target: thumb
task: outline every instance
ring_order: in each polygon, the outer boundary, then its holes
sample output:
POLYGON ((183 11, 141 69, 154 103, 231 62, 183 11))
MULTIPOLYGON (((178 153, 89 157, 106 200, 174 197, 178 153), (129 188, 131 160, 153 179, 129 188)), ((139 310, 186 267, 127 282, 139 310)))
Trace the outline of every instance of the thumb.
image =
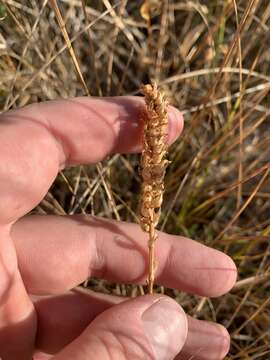
POLYGON ((187 321, 185 313, 177 303, 168 297, 159 295, 146 295, 120 303, 105 311, 97 317, 84 331, 81 335, 53 358, 55 360, 78 360, 91 359, 110 360, 117 359, 128 360, 132 359, 141 360, 172 360, 181 350, 185 342, 187 334, 187 321))

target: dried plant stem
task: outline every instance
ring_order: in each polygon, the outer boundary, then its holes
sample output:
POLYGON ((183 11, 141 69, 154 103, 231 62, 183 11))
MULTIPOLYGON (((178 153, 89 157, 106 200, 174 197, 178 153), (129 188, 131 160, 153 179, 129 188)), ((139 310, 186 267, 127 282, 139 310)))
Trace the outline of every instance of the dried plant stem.
POLYGON ((90 94, 89 90, 83 77, 79 63, 76 56, 66 28, 65 23, 63 19, 56 0, 50 0, 50 3, 55 13, 58 24, 63 36, 67 46, 69 52, 73 62, 78 75, 81 82, 87 95, 89 96, 90 94))
POLYGON ((153 223, 152 221, 150 227, 148 244, 149 252, 149 258, 148 277, 148 293, 152 294, 153 292, 153 287, 154 283, 156 266, 155 257, 154 247, 155 241, 157 237, 153 223))
POLYGON ((144 123, 143 146, 141 161, 141 174, 143 181, 140 202, 140 224, 142 229, 149 234, 148 246, 149 250, 148 288, 149 294, 153 293, 153 287, 156 267, 155 254, 155 242, 157 238, 157 234, 155 228, 159 221, 164 189, 164 179, 166 168, 169 162, 164 157, 167 151, 167 131, 168 127, 167 102, 162 94, 157 88, 157 84, 149 85, 142 86, 142 90, 145 96, 146 110, 144 113, 144 123))

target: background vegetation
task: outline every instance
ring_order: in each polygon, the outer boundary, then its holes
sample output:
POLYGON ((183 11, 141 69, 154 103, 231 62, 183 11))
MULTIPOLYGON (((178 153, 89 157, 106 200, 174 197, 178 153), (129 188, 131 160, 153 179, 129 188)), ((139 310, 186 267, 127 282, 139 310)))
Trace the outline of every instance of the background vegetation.
MULTIPOLYGON (((155 290, 165 292, 179 301, 188 313, 197 317, 223 323, 231 333, 232 343, 229 359, 270 359, 270 279, 269 275, 270 235, 270 180, 269 176, 270 154, 270 101, 269 91, 270 87, 270 5, 268 0, 151 1, 149 13, 141 1, 98 1, 64 0, 57 2, 68 33, 61 31, 53 9, 46 0, 0 0, 0 104, 2 111, 39 101, 85 95, 87 87, 91 96, 137 94, 141 84, 156 79, 174 105, 183 111, 185 122, 184 135, 172 146, 169 157, 172 162, 166 175, 166 191, 160 228, 170 233, 181 234, 228 253, 235 261, 239 270, 239 278, 233 290, 227 295, 217 299, 206 299, 159 287, 155 290), (69 34, 85 85, 78 75, 63 36, 69 34)), ((44 200, 36 210, 40 213, 52 213, 59 214, 84 212, 127 221, 135 221, 140 183, 137 173, 138 156, 116 155, 95 167, 79 167, 66 170, 60 174, 44 200)), ((87 285, 98 291, 134 296, 143 292, 143 288, 129 285, 111 284, 93 279, 87 285)))

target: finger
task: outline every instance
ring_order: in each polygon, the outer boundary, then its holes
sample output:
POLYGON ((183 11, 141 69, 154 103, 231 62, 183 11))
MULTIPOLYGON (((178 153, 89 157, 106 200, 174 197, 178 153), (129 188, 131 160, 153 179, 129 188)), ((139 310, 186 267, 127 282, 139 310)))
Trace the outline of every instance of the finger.
MULTIPOLYGON (((125 301, 125 298, 95 293, 89 290, 85 290, 78 288, 63 295, 43 297, 37 297, 35 301, 35 305, 37 312, 39 327, 37 341, 37 347, 46 353, 54 354, 58 352, 79 336, 92 321, 99 314, 118 303, 125 301)), ((230 341, 228 333, 221 325, 199 320, 187 316, 188 322, 188 332, 187 339, 183 348, 177 358, 177 360, 185 360, 189 359, 200 360, 218 360, 223 359, 228 351, 230 341)))
MULTIPOLYGON (((32 216, 26 217, 15 224, 12 230, 12 235, 17 250, 19 266, 26 286, 29 292, 37 294, 45 294, 58 293, 74 287, 90 276, 99 277, 112 281, 131 283, 145 283, 148 265, 147 234, 142 232, 138 225, 106 220, 94 217, 77 215, 75 216, 32 216)), ((189 239, 183 237, 170 235, 160 232, 156 245, 156 255, 158 263, 156 275, 156 282, 165 286, 205 296, 218 296, 228 291, 234 284, 236 277, 236 270, 233 261, 226 255, 189 239)))
MULTIPOLYGON (((117 97, 115 98, 77 98, 70 100, 53 101, 31 105, 21 109, 1 114, 0 129, 0 141, 1 145, 0 160, 0 193, 1 197, 0 210, 0 222, 5 223, 11 222, 31 210, 43 198, 58 172, 64 166, 82 163, 94 163, 100 161, 109 154, 119 152, 128 153, 140 151, 141 146, 142 118, 141 113, 144 99, 137 97, 117 97)), ((173 142, 181 132, 183 125, 183 120, 180 112, 170 106, 169 111, 169 120, 168 139, 169 143, 173 142)))
POLYGON ((226 329, 221 325, 210 322, 198 320, 188 316, 188 334, 187 339, 183 348, 179 355, 176 358, 176 360, 220 360, 224 359, 227 354, 229 350, 230 344, 230 337, 226 329))
POLYGON ((146 295, 130 300, 124 302, 106 310, 101 314, 84 330, 82 334, 55 356, 53 360, 72 359, 76 360, 88 358, 107 360, 114 359, 170 360, 172 359, 179 353, 185 342, 187 334, 187 319, 181 307, 173 300, 164 296, 154 296, 146 295))

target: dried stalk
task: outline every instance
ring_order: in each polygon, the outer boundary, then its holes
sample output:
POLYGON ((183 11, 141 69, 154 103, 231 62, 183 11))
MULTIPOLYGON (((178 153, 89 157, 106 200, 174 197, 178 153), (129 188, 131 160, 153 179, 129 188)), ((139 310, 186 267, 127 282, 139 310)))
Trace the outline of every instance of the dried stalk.
POLYGON ((143 147, 141 161, 141 175, 143 179, 140 202, 140 224, 142 229, 149 234, 148 246, 149 250, 148 288, 149 294, 153 293, 153 288, 156 266, 154 247, 155 242, 157 238, 157 234, 155 228, 159 221, 164 189, 164 179, 166 168, 169 161, 163 158, 166 155, 168 146, 167 142, 168 128, 168 119, 167 108, 168 104, 164 96, 157 88, 157 84, 149 85, 142 86, 142 91, 145 96, 146 110, 143 115, 144 121, 143 147))
POLYGON ((59 8, 56 0, 50 0, 50 3, 55 13, 58 24, 63 36, 69 52, 73 62, 78 75, 81 82, 87 95, 89 96, 90 94, 89 90, 82 74, 80 66, 75 53, 66 28, 65 23, 63 19, 59 8))

